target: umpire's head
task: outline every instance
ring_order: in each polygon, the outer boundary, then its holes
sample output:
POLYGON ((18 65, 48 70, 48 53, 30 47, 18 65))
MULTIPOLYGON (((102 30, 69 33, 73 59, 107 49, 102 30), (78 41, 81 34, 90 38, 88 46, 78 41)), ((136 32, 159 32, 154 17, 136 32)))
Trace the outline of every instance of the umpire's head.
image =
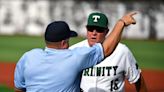
POLYGON ((67 23, 63 21, 55 21, 51 23, 47 26, 45 33, 45 39, 47 47, 58 48, 68 48, 69 44, 69 38, 72 37, 76 37, 77 35, 78 34, 74 31, 70 30, 70 29, 67 23))

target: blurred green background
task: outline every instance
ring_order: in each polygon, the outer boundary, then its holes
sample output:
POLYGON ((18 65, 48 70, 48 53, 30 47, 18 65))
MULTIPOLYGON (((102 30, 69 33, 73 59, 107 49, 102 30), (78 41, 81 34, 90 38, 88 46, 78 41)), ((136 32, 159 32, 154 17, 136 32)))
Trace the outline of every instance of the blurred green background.
MULTIPOLYGON (((160 69, 164 70, 164 41, 150 40, 129 40, 123 39, 121 42, 127 45, 134 55, 139 64, 141 68, 148 69, 160 69)), ((14 62, 16 63, 19 59, 25 52, 34 48, 44 48, 45 46, 43 37, 39 36, 19 36, 21 35, 13 36, 2 36, 1 34, 0 39, 0 62, 14 62)), ((78 37, 76 38, 71 38, 70 41, 70 45, 74 44, 86 38, 78 37)))

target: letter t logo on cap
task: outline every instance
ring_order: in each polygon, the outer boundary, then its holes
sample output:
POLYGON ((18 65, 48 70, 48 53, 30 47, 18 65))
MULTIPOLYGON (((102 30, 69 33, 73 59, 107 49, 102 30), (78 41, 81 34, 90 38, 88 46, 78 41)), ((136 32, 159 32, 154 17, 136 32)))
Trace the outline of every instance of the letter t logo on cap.
POLYGON ((91 18, 94 18, 93 22, 98 22, 98 19, 100 19, 100 16, 96 15, 95 15, 91 18))

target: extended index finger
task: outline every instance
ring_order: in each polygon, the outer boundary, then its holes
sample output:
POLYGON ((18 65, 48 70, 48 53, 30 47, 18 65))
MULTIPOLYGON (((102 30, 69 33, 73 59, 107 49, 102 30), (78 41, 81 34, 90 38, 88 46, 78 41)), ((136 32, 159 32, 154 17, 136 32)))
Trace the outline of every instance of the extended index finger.
POLYGON ((137 14, 136 10, 135 12, 130 12, 128 15, 132 16, 137 14))

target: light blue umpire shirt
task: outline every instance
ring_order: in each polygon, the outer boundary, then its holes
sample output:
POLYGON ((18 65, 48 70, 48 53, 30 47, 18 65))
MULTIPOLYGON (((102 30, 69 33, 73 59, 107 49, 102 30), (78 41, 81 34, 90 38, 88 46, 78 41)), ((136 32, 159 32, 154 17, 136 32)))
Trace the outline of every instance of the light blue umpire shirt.
POLYGON ((25 53, 20 59, 17 64, 16 66, 14 79, 15 87, 19 89, 26 89, 26 92, 79 92, 80 90, 80 85, 82 70, 91 67, 96 64, 101 62, 104 57, 102 45, 99 43, 91 47, 81 47, 70 50, 66 49, 61 49, 63 50, 48 48, 47 47, 43 50, 44 49, 34 49, 25 53))

